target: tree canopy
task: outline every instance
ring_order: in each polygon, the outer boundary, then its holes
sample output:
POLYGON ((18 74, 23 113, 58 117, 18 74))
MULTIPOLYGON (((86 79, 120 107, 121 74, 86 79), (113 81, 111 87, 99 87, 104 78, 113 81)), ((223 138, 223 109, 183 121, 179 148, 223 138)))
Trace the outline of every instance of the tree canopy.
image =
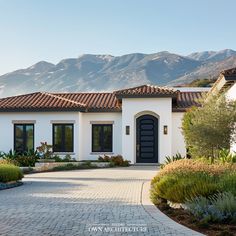
POLYGON ((200 107, 193 107, 185 113, 182 124, 182 128, 185 139, 186 144, 189 149, 189 151, 192 156, 203 156, 210 157, 214 158, 218 156, 219 151, 223 148, 230 148, 230 144, 235 141, 235 132, 236 128, 235 124, 236 120, 236 102, 227 100, 226 95, 221 95, 211 95, 207 97, 200 101, 201 105, 200 107))

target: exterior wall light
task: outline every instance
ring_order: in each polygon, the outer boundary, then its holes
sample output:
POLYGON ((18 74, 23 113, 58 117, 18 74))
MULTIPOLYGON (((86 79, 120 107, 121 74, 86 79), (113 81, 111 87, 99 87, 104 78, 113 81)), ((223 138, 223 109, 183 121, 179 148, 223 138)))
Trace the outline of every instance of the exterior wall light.
POLYGON ((164 125, 163 130, 164 135, 167 135, 168 133, 168 126, 166 125, 164 125))
POLYGON ((126 130, 125 128, 126 132, 126 135, 130 135, 130 126, 126 126, 126 130))

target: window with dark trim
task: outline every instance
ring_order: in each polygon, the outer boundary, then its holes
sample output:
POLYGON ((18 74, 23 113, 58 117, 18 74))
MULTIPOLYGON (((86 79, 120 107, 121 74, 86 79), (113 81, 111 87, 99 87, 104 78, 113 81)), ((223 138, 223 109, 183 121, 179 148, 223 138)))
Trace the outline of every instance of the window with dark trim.
POLYGON ((92 152, 112 152, 112 125, 110 124, 92 124, 92 152))
POLYGON ((73 141, 74 143, 73 136, 73 128, 74 130, 73 124, 53 124, 53 152, 73 152, 73 141))
POLYGON ((30 150, 34 150, 34 124, 14 124, 14 149, 16 152, 21 154, 30 150))

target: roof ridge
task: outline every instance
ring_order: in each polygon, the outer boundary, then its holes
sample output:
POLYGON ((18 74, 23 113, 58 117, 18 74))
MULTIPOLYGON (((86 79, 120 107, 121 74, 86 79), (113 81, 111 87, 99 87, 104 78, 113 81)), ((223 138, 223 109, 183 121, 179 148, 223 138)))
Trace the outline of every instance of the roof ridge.
POLYGON ((113 91, 109 92, 103 91, 105 92, 100 91, 102 92, 53 92, 49 94, 53 94, 56 95, 61 94, 113 94, 113 91))
POLYGON ((1 97, 0 100, 12 98, 16 97, 20 97, 25 96, 37 94, 42 94, 42 92, 33 92, 31 93, 24 94, 12 95, 14 96, 1 97))
POLYGON ((144 86, 158 89, 162 89, 174 91, 179 91, 171 87, 165 86, 161 86, 149 84, 144 84, 142 85, 141 85, 133 87, 126 88, 113 91, 113 93, 117 93, 123 91, 130 90, 134 90, 139 88, 146 87, 144 86))
POLYGON ((77 105, 79 105, 84 107, 88 106, 86 104, 77 102, 77 101, 72 100, 67 98, 61 97, 57 95, 51 93, 45 92, 41 92, 41 94, 44 94, 52 97, 57 98, 61 100, 73 103, 77 105))
POLYGON ((124 90, 135 89, 143 87, 143 86, 147 86, 147 84, 143 84, 143 85, 136 86, 134 87, 130 87, 117 90, 114 90, 113 93, 116 93, 124 90))

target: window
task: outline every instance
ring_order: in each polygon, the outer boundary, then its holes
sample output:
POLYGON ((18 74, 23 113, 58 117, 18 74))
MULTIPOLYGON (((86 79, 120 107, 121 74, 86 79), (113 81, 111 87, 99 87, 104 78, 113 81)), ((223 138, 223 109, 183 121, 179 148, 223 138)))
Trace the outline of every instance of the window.
POLYGON ((73 124, 53 124, 53 152, 73 152, 73 124))
POLYGON ((34 150, 34 124, 14 124, 14 150, 18 153, 23 153, 30 150, 34 150))
POLYGON ((112 125, 100 124, 92 124, 92 152, 112 152, 112 125))

